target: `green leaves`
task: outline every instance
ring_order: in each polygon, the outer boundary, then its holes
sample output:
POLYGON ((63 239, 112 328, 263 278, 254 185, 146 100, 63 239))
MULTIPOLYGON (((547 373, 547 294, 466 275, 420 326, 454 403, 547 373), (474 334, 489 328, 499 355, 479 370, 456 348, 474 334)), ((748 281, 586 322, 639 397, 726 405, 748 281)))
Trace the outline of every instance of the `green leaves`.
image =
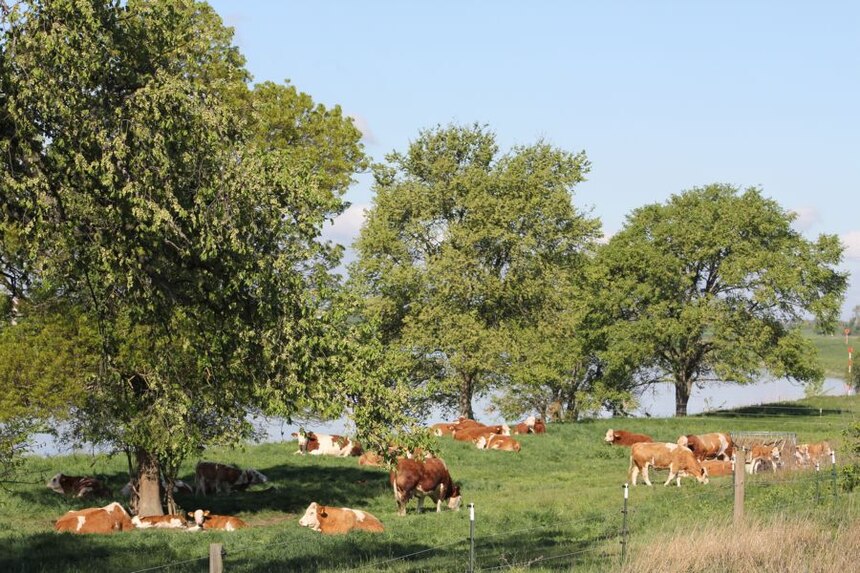
POLYGON ((664 205, 647 205, 631 213, 625 227, 600 251, 597 267, 602 274, 596 286, 602 294, 597 313, 605 318, 606 357, 612 369, 651 376, 662 373, 675 380, 679 413, 684 412, 693 383, 711 377, 746 382, 764 368, 775 375, 814 381, 822 376, 815 364, 813 350, 792 326, 811 312, 825 328, 833 324, 845 289, 845 275, 834 270, 842 258, 837 237, 823 235, 811 243, 789 226, 794 216, 753 188, 742 191, 728 185, 716 184, 675 195, 664 205))

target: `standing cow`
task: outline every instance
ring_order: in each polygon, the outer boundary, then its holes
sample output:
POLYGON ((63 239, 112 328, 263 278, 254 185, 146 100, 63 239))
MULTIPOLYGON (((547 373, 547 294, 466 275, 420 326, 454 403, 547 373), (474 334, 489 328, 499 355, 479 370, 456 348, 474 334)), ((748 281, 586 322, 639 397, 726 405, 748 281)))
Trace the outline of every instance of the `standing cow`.
POLYGON ((651 486, 648 474, 649 466, 659 469, 669 468, 669 475, 663 486, 667 486, 674 478, 679 488, 681 476, 693 476, 701 483, 708 483, 707 472, 688 448, 671 443, 651 443, 641 442, 632 445, 629 469, 629 480, 636 486, 637 477, 640 472, 646 485, 651 486))
POLYGON ((453 483, 444 461, 439 458, 432 458, 420 460, 401 458, 398 462, 396 469, 390 473, 390 482, 393 487, 399 515, 406 515, 406 504, 413 496, 417 497, 418 512, 422 512, 424 496, 429 496, 436 504, 436 511, 441 512, 442 502, 446 500, 449 508, 453 510, 459 510, 461 502, 461 495, 459 486, 453 483))
POLYGON ((698 460, 715 459, 730 460, 734 451, 734 445, 730 434, 719 432, 700 435, 683 435, 679 437, 676 443, 680 446, 689 448, 698 460))
POLYGON ((234 490, 243 491, 252 485, 266 483, 269 479, 257 470, 252 469, 242 470, 234 466, 214 462, 200 461, 195 468, 195 495, 207 495, 211 493, 228 493, 234 490))

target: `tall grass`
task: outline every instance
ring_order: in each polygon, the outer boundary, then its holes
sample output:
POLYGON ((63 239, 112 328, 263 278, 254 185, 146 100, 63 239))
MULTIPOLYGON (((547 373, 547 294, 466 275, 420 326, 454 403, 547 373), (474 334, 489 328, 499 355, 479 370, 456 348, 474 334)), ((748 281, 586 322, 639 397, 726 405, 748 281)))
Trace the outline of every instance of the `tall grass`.
MULTIPOLYGON (((413 501, 406 517, 398 517, 386 470, 358 466, 356 459, 295 456, 296 444, 291 442, 206 451, 204 458, 258 469, 270 478, 270 483, 227 496, 177 498, 183 510, 209 509, 215 513, 238 515, 252 527, 235 532, 187 532, 143 530, 105 536, 79 536, 54 533, 51 522, 70 509, 106 504, 111 499, 90 501, 67 499, 47 489, 43 483, 55 473, 103 476, 116 493, 127 480, 125 459, 86 455, 28 458, 17 483, 0 484, 0 572, 130 572, 177 563, 160 571, 206 571, 209 543, 224 543, 226 572, 327 571, 464 571, 469 559, 469 511, 417 514, 413 501), (311 501, 365 510, 377 516, 387 529, 384 533, 324 537, 298 525, 300 516, 311 501)), ((673 441, 681 434, 714 431, 761 431, 796 432, 801 442, 828 439, 841 449, 840 433, 860 412, 858 397, 822 398, 774 407, 762 407, 677 419, 617 419, 550 425, 545 436, 523 436, 521 453, 482 451, 444 437, 438 444, 454 479, 463 485, 464 504, 476 505, 476 564, 481 571, 612 571, 620 568, 623 489, 629 462, 629 449, 604 445, 603 436, 609 426, 649 434, 658 440, 673 441)), ((653 542, 660 545, 706 524, 723 523, 732 513, 732 477, 724 477, 705 485, 684 479, 682 487, 631 487, 629 503, 630 560, 638 559, 653 542)), ((829 474, 800 473, 747 476, 746 510, 750 520, 766 520, 778 512, 788 524, 794 515, 841 540, 840 523, 827 520, 834 502, 829 474)), ((850 524, 860 521, 854 494, 837 492, 836 502, 850 524)), ((181 467, 180 478, 193 481, 194 458, 181 467)), ((666 472, 655 472, 652 482, 661 484, 666 472)), ((838 450, 840 463, 847 463, 843 449, 838 450)))

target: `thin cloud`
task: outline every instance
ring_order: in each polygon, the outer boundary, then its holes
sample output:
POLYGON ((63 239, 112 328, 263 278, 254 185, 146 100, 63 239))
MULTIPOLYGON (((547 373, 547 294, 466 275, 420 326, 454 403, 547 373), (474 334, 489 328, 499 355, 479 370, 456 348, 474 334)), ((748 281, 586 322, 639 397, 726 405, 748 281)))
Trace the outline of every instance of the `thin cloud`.
POLYGON ((804 206, 791 210, 798 216, 793 223, 797 231, 806 231, 808 230, 820 221, 820 216, 816 208, 812 206, 804 206))
POLYGON ((358 234, 365 219, 367 208, 370 206, 366 204, 353 204, 345 211, 324 228, 323 233, 324 238, 349 247, 354 241, 358 234))
POLYGON ((376 144, 379 142, 370 128, 368 121, 362 116, 351 114, 348 116, 352 118, 355 126, 362 134, 362 139, 369 144, 376 144))
POLYGON ((851 231, 841 235, 840 239, 845 247, 845 251, 844 254, 846 258, 851 260, 860 261, 860 231, 851 231))

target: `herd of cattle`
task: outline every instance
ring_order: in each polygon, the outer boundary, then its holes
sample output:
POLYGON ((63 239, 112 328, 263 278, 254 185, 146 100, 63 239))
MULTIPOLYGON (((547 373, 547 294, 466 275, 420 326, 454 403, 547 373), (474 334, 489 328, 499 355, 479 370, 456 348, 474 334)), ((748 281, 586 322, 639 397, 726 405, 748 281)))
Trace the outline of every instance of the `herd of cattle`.
MULTIPOLYGON (((651 485, 648 472, 649 467, 669 470, 669 475, 664 485, 668 485, 674 478, 678 487, 682 476, 695 477, 700 483, 708 483, 708 478, 733 474, 736 461, 735 451, 737 447, 730 434, 717 432, 700 435, 681 435, 676 442, 656 442, 649 436, 621 430, 608 429, 604 441, 611 445, 627 446, 631 448, 628 479, 635 487, 640 472, 646 485, 651 485)), ((749 448, 749 453, 744 452, 745 471, 751 474, 767 471, 775 471, 784 465, 781 447, 771 444, 756 444, 749 448)), ((832 451, 827 441, 797 445, 794 449, 794 461, 800 466, 811 465, 830 455, 832 451)))
MULTIPOLYGON (((665 486, 674 479, 679 487, 681 477, 688 476, 708 484, 708 478, 733 473, 736 445, 729 434, 682 435, 674 442, 655 442, 650 436, 611 429, 606 432, 605 442, 611 445, 628 446, 631 450, 628 478, 635 487, 639 474, 650 487, 649 468, 670 470, 665 486)), ((120 503, 112 502, 108 506, 70 511, 55 521, 55 529, 62 532, 85 533, 110 533, 138 528, 179 529, 187 531, 214 530, 234 531, 248 526, 236 516, 210 514, 208 510, 197 509, 184 515, 131 516, 120 503)), ((422 512, 424 497, 430 497, 439 513, 444 505, 457 511, 461 504, 460 486, 453 481, 446 465, 442 459, 416 449, 405 454, 392 450, 396 460, 389 476, 399 515, 405 515, 408 502, 416 497, 418 512, 422 512)), ((455 440, 473 442, 477 448, 519 452, 522 445, 511 434, 545 434, 547 428, 541 419, 531 417, 511 428, 506 425, 489 426, 462 417, 455 422, 435 424, 430 429, 435 436, 452 436, 455 440)), ((201 461, 196 465, 194 487, 180 480, 173 482, 173 491, 202 496, 242 491, 254 485, 267 483, 268 478, 258 471, 215 462, 201 461)), ((385 530, 379 519, 364 510, 331 507, 311 502, 298 524, 325 534, 339 534, 354 530, 380 532, 385 530)), ((293 434, 298 444, 297 455, 359 456, 359 465, 384 465, 384 456, 375 452, 364 452, 359 444, 347 437, 302 431, 293 434)), ((111 493, 104 483, 93 477, 66 476, 60 472, 46 484, 51 490, 72 497, 109 497, 111 493)), ((770 445, 757 445, 746 457, 746 470, 750 473, 780 468, 782 464, 781 448, 770 445)), ((811 464, 830 454, 828 442, 798 445, 794 450, 795 461, 801 465, 811 464)), ((127 496, 133 492, 134 485, 130 482, 120 492, 127 496)), ((169 485, 162 480, 163 489, 169 485)))

